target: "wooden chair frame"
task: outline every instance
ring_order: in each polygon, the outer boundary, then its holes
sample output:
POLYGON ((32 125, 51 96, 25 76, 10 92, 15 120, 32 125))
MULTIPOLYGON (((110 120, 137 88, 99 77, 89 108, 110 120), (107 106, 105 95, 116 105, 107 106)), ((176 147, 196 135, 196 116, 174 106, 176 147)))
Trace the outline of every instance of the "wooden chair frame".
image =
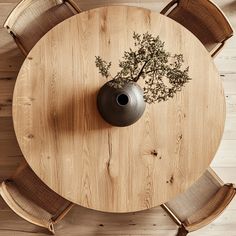
MULTIPOLYGON (((60 212, 59 212, 55 215, 48 221, 40 219, 34 216, 27 212, 19 206, 12 196, 8 190, 7 185, 8 182, 15 182, 10 179, 10 180, 3 181, 0 185, 0 194, 3 199, 12 210, 18 215, 27 221, 38 226, 48 229, 50 233, 55 234, 54 225, 58 223, 61 219, 65 217, 65 216, 72 208, 75 204, 71 202, 70 204, 60 212)), ((22 170, 28 166, 28 163, 24 160, 23 160, 12 177, 12 179, 17 178, 17 176, 22 170)))
MULTIPOLYGON (((175 8, 179 6, 179 2, 182 0, 173 0, 159 13, 169 16, 167 15, 175 9, 175 8)), ((210 52, 210 53, 213 58, 218 54, 225 44, 225 43, 229 38, 233 36, 233 33, 232 34, 226 38, 225 39, 225 40, 218 44, 219 45, 210 52)), ((232 26, 223 12, 217 5, 210 0, 206 0, 209 4, 213 5, 218 11, 227 22, 229 25, 232 31, 233 32, 233 30, 232 26)))
POLYGON ((54 228, 52 222, 48 222, 39 220, 39 219, 31 215, 22 209, 14 200, 9 192, 8 193, 6 182, 2 182, 0 186, 0 195, 1 195, 3 199, 11 209, 12 210, 18 215, 27 221, 31 223, 41 227, 46 228, 52 233, 54 234, 55 233, 54 228))
POLYGON ((38 226, 48 229, 50 233, 55 234, 54 225, 60 221, 72 208, 74 205, 73 203, 69 204, 70 205, 59 214, 51 219, 49 222, 41 220, 36 217, 33 216, 27 212, 22 209, 15 201, 12 197, 7 188, 6 181, 5 181, 1 183, 0 188, 0 195, 1 195, 3 199, 11 209, 12 210, 19 216, 26 220, 27 221, 38 226))
MULTIPOLYGON (((214 197, 205 205, 186 220, 182 222, 178 217, 166 204, 162 204, 161 206, 168 214, 172 219, 179 227, 178 233, 177 236, 184 236, 191 232, 198 230, 209 224, 217 218, 225 209, 236 195, 236 189, 234 184, 230 183, 231 184, 223 184, 214 197), (216 200, 221 203, 215 208, 213 208, 212 205, 216 200), (204 217, 200 217, 201 215, 205 215, 206 212, 210 212, 204 217), (221 194, 224 193, 224 197, 220 198, 221 194)), ((220 184, 222 184, 222 180, 209 168, 208 170, 220 184)))
MULTIPOLYGON (((24 9, 26 9, 25 5, 30 5, 30 2, 33 0, 22 0, 11 12, 8 17, 4 23, 4 28, 6 28, 8 32, 13 38, 15 42, 21 51, 24 56, 26 57, 28 53, 27 52, 24 48, 20 41, 18 40, 17 36, 13 30, 11 29, 14 24, 14 23, 24 9)), ((66 4, 71 10, 74 14, 82 12, 78 5, 73 1, 75 0, 54 0, 56 4, 60 5, 61 4, 66 4)))
POLYGON ((171 0, 173 1, 169 2, 170 3, 166 5, 164 9, 160 12, 161 14, 166 15, 168 11, 174 10, 173 9, 174 5, 177 5, 178 7, 179 1, 180 0, 171 0))
POLYGON ((73 8, 74 8, 74 10, 78 13, 82 12, 82 11, 78 5, 78 4, 75 3, 74 0, 63 0, 64 3, 67 4, 73 8))

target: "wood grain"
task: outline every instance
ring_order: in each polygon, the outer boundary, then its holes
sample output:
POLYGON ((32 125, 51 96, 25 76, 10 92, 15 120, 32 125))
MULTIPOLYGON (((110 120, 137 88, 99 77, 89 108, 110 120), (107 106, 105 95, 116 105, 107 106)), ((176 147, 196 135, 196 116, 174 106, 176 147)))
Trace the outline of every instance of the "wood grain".
POLYGON ((74 0, 83 12, 84 11, 92 9, 99 7, 109 6, 114 5, 125 5, 132 6, 141 7, 153 10, 158 10, 158 12, 166 5, 168 1, 166 0, 144 0, 146 1, 140 0, 101 0, 97 1, 93 0, 74 0))
POLYGON ((12 117, 0 117, 0 164, 1 162, 0 169, 0 181, 9 177, 13 174, 17 166, 23 158, 22 153, 17 142, 15 134, 13 127, 13 124, 12 117))
POLYGON ((128 7, 109 7, 90 11, 80 14, 65 21, 56 27, 45 36, 30 53, 19 74, 15 87, 13 111, 15 128, 18 140, 25 157, 35 172, 54 190, 66 198, 83 206, 103 211, 118 212, 136 211, 156 206, 166 201, 184 190, 200 176, 210 163, 219 144, 223 130, 225 115, 225 102, 222 86, 217 72, 206 50, 195 37, 181 26, 168 18, 144 9, 128 7), (139 122, 127 128, 114 128, 105 123, 101 118, 96 109, 96 94, 105 81, 99 77, 98 71, 94 64, 94 59, 97 54, 117 64, 124 51, 133 45, 132 37, 133 31, 144 33, 148 31, 155 35, 159 35, 165 43, 166 49, 173 53, 183 53, 186 63, 190 68, 190 76, 194 79, 174 99, 164 103, 148 106, 145 114, 139 122), (158 157, 151 154, 154 149, 158 152, 158 157), (192 55, 198 55, 199 61, 192 55))
POLYGON ((10 78, 6 78, 2 79, 0 77, 0 117, 7 117, 12 116, 12 101, 13 91, 15 83, 15 79, 10 78))
MULTIPOLYGON (((72 236, 89 235, 89 236, 106 235, 136 235, 145 235, 176 236, 177 228, 175 224, 164 211, 161 207, 135 213, 121 214, 111 214, 95 211, 81 207, 75 206, 60 223, 61 224, 55 226, 56 234, 58 236, 63 236, 68 234, 72 236)), ((17 228, 20 232, 28 231, 25 235, 29 236, 31 232, 38 236, 41 236, 39 228, 33 227, 28 223, 22 220, 9 211, 5 211, 5 214, 0 215, 0 229, 5 229, 8 233, 12 232, 11 229, 14 229, 14 232, 17 236, 21 234, 15 230, 17 228)), ((2 236, 2 231, 0 231, 1 235, 2 236)))

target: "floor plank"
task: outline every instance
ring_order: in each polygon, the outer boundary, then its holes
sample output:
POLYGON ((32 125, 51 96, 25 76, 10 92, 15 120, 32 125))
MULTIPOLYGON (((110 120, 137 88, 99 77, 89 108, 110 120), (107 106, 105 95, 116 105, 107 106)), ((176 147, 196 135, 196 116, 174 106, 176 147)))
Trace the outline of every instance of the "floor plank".
POLYGON ((211 164, 212 167, 232 167, 236 168, 236 154, 235 150, 236 144, 236 140, 232 139, 234 140, 222 140, 219 148, 214 159, 211 164))
POLYGON ((12 115, 12 103, 13 91, 15 83, 15 78, 0 78, 0 117, 11 117, 12 115))
POLYGON ((82 10, 88 10, 92 8, 100 7, 110 5, 125 5, 141 7, 153 10, 159 11, 164 8, 168 1, 164 0, 144 0, 146 1, 138 0, 101 0, 97 1, 93 0, 75 0, 78 4, 82 10))
MULTIPOLYGON (((61 236, 68 235, 68 231, 70 236, 95 235, 164 235, 168 235, 173 236, 176 234, 177 228, 176 224, 170 219, 161 207, 159 207, 149 210, 135 213, 125 214, 114 214, 104 213, 87 209, 82 207, 76 206, 63 220, 56 228, 56 235, 61 236)), ((28 232, 30 231, 39 232, 41 228, 35 227, 28 223, 23 220, 10 211, 5 211, 4 214, 0 214, 0 229, 3 229, 9 232, 14 229, 18 229, 23 230, 28 232)))
POLYGON ((16 168, 19 164, 22 161, 23 157, 22 153, 18 145, 15 134, 13 126, 12 117, 0 117, 0 131, 1 129, 0 136, 0 181, 11 176, 14 172, 16 168))

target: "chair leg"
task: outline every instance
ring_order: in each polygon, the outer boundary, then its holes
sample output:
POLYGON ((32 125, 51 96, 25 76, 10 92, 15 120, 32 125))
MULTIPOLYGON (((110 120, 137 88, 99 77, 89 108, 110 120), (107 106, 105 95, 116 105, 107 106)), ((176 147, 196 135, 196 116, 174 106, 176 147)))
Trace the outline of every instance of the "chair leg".
POLYGON ((55 230, 54 227, 53 222, 50 222, 48 229, 51 234, 54 235, 55 234, 55 230))
POLYGON ((189 233, 188 230, 183 226, 185 225, 181 225, 178 230, 178 232, 176 236, 185 236, 189 233))
POLYGON ((225 42, 222 42, 215 51, 214 49, 213 52, 210 53, 212 58, 215 58, 217 55, 221 50, 224 46, 225 44, 225 42))
POLYGON ((182 226, 182 223, 177 217, 166 204, 162 204, 161 206, 164 210, 171 218, 179 227, 182 226))
POLYGON ((16 170, 13 175, 9 178, 10 181, 16 179, 17 179, 17 177, 24 169, 29 168, 29 166, 25 159, 23 159, 19 164, 16 169, 16 170))
POLYGON ((59 214, 54 216, 52 219, 52 221, 54 224, 58 223, 61 219, 65 217, 65 216, 72 208, 75 204, 71 203, 70 203, 66 209, 59 214))
POLYGON ((224 46, 227 40, 233 36, 233 34, 228 37, 222 42, 221 43, 217 49, 211 51, 210 53, 212 58, 216 57, 216 56, 221 50, 224 46))
POLYGON ((28 54, 27 51, 26 51, 21 43, 14 33, 11 31, 10 30, 10 34, 13 38, 18 47, 24 56, 27 57, 28 54))
POLYGON ((179 0, 172 0, 160 13, 164 15, 170 10, 168 9, 170 9, 176 4, 178 4, 179 0))

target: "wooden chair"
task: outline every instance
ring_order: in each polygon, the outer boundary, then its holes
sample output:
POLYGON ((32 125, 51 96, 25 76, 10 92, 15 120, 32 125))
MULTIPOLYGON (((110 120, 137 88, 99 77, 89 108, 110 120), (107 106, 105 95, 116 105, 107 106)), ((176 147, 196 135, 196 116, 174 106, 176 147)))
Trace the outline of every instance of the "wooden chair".
POLYGON ((73 207, 73 203, 70 202, 60 196, 54 192, 43 183, 36 175, 31 169, 25 161, 17 170, 13 177, 1 183, 0 188, 0 194, 9 207, 17 214, 24 219, 29 222, 34 224, 48 229, 51 233, 55 233, 54 229, 54 225, 62 219, 69 211, 73 207))
POLYGON ((195 231, 209 224, 220 215, 232 200, 236 194, 236 190, 233 184, 223 184, 222 180, 209 168, 199 180, 195 183, 185 192, 181 194, 174 199, 162 205, 163 209, 167 211, 167 212, 177 224, 179 226, 179 230, 177 236, 185 236, 190 232, 195 231))
POLYGON ((233 30, 229 22, 226 17, 223 13, 212 1, 208 0, 173 0, 160 12, 163 14, 171 18, 179 23, 192 32, 203 44, 213 57, 222 49, 227 39, 229 39, 233 34, 233 30))
POLYGON ((14 9, 10 14, 4 24, 4 26, 12 36, 20 49, 25 56, 26 56, 33 46, 37 43, 39 39, 57 24, 81 11, 74 2, 73 0, 22 0, 14 9))

